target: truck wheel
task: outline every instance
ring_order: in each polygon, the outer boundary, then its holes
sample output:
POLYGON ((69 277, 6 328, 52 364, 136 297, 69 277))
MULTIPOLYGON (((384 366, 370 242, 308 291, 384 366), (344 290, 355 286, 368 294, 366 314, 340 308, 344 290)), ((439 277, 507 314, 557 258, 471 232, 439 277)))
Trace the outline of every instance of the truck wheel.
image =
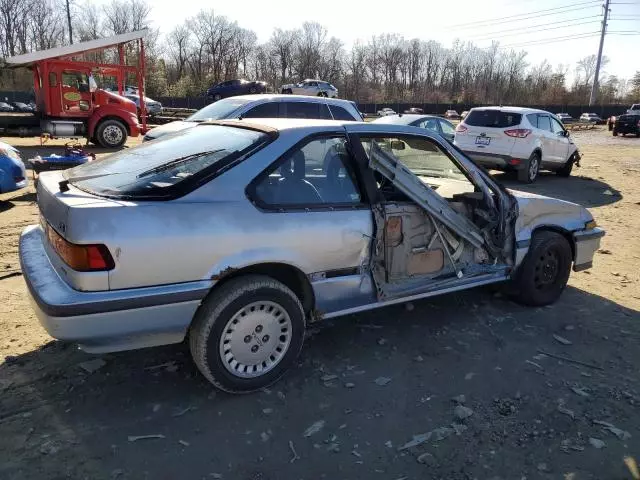
POLYGON ((530 157, 525 166, 525 167, 517 172, 518 177, 518 181, 529 184, 534 182, 538 175, 540 168, 540 153, 534 152, 530 157))
POLYGON ((120 121, 114 120, 104 120, 98 127, 96 131, 95 138, 100 145, 105 148, 118 148, 124 145, 127 139, 128 132, 125 126, 120 121))
POLYGON ((556 174, 562 177, 569 177, 571 173, 575 160, 573 154, 562 167, 556 171, 556 174))
POLYGON ((553 303, 558 299, 568 282, 572 261, 572 250, 567 240, 559 233, 548 231, 542 231, 534 233, 529 250, 519 268, 513 281, 515 289, 515 299, 520 303, 531 306, 543 306, 553 303))
POLYGON ((231 280, 212 293, 204 302, 196 314, 189 335, 190 349, 194 360, 201 373, 217 388, 232 393, 247 393, 267 386, 277 381, 296 360, 303 344, 305 325, 305 315, 300 301, 294 293, 283 284, 267 276, 252 275, 231 280))

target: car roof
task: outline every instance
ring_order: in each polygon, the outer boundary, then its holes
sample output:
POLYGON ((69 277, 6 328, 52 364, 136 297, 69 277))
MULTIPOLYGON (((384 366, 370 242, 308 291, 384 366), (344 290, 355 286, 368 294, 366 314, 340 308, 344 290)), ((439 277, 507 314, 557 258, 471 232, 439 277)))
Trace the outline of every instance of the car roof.
POLYGON ((353 102, 349 100, 315 96, 280 94, 251 94, 249 95, 244 95, 231 97, 227 97, 227 99, 232 98, 239 98, 247 100, 247 103, 252 102, 258 102, 262 101, 266 102, 271 101, 296 101, 312 103, 326 103, 338 105, 342 105, 346 104, 354 106, 353 102))
POLYGON ((436 119, 441 118, 433 115, 417 114, 402 114, 400 115, 391 115, 383 117, 376 119, 370 123, 391 124, 408 125, 408 124, 421 119, 429 119, 431 118, 436 119))
POLYGON ((512 113, 520 113, 524 114, 533 113, 551 113, 544 110, 525 107, 507 106, 487 106, 485 107, 476 107, 471 110, 494 110, 507 112, 512 113))

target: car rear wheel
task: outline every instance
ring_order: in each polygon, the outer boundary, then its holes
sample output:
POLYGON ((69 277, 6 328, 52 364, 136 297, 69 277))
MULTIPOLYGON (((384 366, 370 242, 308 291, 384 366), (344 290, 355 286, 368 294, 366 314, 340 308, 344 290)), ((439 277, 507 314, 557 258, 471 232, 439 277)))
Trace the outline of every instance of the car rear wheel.
POLYGON ((281 92, 284 94, 292 94, 292 90, 290 89, 285 89, 281 92))
POLYGON ((251 93, 249 94, 254 94, 256 93, 256 89, 253 87, 251 87, 249 91, 251 93))
POLYGON ((190 330, 190 347, 193 358, 199 370, 217 388, 232 393, 247 393, 267 386, 277 381, 296 360, 303 344, 305 325, 305 314, 301 303, 297 296, 285 285, 269 277, 256 275, 233 279, 216 290, 207 298, 196 314, 190 330))
POLYGON ((213 100, 215 101, 219 101, 221 99, 221 95, 220 94, 216 94, 213 96, 213 100))
POLYGON ((534 234, 529 250, 513 281, 515 289, 515 299, 522 304, 533 306, 542 306, 550 304, 557 300, 565 288, 569 278, 572 261, 572 250, 566 238, 559 233, 548 231, 542 231, 534 234))
POLYGON ((529 184, 534 182, 537 178, 540 168, 540 162, 541 164, 540 153, 534 152, 530 157, 525 166, 526 167, 518 171, 518 179, 520 182, 529 184))
POLYGON ((319 92, 317 95, 317 96, 322 97, 327 97, 327 93, 325 92, 319 92))
POLYGON ((125 126, 122 122, 115 120, 104 120, 98 127, 96 131, 95 138, 100 145, 105 148, 119 148, 126 142, 128 133, 125 126))

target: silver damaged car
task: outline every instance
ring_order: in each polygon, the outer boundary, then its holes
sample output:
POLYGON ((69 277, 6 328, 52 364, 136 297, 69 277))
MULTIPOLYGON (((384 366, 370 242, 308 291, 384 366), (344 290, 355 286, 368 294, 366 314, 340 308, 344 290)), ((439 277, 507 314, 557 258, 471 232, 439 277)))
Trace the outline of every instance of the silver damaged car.
POLYGON ((52 337, 77 343, 87 352, 108 352, 181 342, 187 337, 197 368, 218 388, 232 392, 248 392, 273 383, 294 363, 301 348, 306 326, 321 320, 493 283, 508 282, 515 300, 538 307, 556 302, 566 285, 571 272, 589 268, 603 233, 587 210, 573 203, 505 189, 452 145, 428 130, 402 125, 313 120, 253 119, 205 122, 192 128, 66 171, 42 173, 37 189, 41 223, 24 229, 19 242, 21 267, 39 320, 52 337))

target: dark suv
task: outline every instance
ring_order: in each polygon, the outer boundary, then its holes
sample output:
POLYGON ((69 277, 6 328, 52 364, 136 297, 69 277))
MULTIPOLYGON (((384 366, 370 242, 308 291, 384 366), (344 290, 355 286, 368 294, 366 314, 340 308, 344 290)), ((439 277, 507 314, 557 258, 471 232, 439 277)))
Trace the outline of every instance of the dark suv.
POLYGON ((613 136, 618 136, 618 134, 634 134, 638 137, 640 137, 640 112, 636 114, 624 114, 616 118, 615 123, 613 127, 613 136))

